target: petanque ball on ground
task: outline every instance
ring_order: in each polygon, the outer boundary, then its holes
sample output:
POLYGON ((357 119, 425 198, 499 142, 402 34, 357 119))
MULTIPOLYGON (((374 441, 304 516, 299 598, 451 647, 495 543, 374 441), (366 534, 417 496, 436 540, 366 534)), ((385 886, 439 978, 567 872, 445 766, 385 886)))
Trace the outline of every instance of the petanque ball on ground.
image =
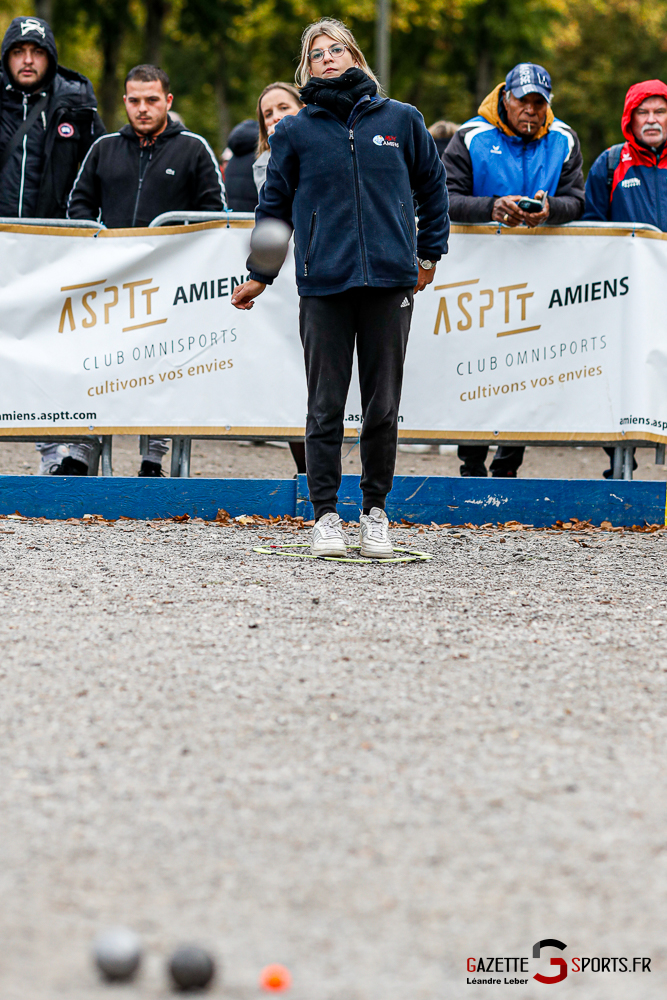
POLYGON ((93 947, 93 953, 96 965, 103 976, 110 981, 121 981, 131 979, 138 969, 141 962, 142 952, 140 938, 132 930, 122 927, 115 927, 100 933, 95 940, 93 947))
POLYGON ((292 231, 290 226, 278 219, 265 219, 259 221, 252 231, 250 242, 251 255, 249 261, 250 269, 272 277, 277 275, 285 259, 292 231))
POLYGON ((175 950, 169 962, 169 971, 174 984, 179 990, 202 989, 208 986, 213 978, 215 970, 215 964, 209 953, 199 946, 193 945, 184 945, 175 950))

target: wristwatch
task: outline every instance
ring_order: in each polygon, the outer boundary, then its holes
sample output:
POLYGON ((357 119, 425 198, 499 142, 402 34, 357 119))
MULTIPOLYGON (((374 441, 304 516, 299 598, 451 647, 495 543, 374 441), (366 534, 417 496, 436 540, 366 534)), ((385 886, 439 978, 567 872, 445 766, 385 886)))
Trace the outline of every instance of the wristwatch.
POLYGON ((423 269, 428 270, 435 269, 436 263, 429 260, 417 258, 419 264, 423 269))

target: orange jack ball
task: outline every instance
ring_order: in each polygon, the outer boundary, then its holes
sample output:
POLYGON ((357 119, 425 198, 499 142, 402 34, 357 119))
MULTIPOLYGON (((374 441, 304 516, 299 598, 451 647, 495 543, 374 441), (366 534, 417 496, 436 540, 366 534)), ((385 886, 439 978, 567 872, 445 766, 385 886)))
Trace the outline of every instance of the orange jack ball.
POLYGON ((286 967, 278 964, 274 964, 268 966, 262 970, 260 977, 260 986, 265 990, 271 992, 285 992, 290 988, 292 979, 290 972, 286 967))

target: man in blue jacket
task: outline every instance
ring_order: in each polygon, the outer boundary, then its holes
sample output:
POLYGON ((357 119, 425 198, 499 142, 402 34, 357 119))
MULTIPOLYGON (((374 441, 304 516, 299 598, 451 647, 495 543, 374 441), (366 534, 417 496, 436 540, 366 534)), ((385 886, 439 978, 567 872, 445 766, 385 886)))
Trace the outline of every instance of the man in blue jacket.
MULTIPOLYGON (((587 177, 584 220, 647 223, 667 232, 667 86, 661 80, 649 80, 632 85, 626 95, 621 125, 626 141, 606 149, 595 161, 587 177)), ((604 448, 610 458, 610 466, 603 474, 605 478, 613 478, 613 448, 604 448)), ((638 465, 633 457, 634 469, 638 465)))
MULTIPOLYGON (((446 168, 452 221, 462 223, 496 222, 513 227, 523 225, 534 227, 544 223, 559 224, 580 218, 584 201, 583 161, 578 137, 572 129, 554 116, 551 106, 552 87, 549 73, 538 64, 522 63, 514 67, 480 106, 478 116, 463 124, 449 144, 443 157, 446 168), (531 213, 522 211, 517 204, 524 196, 543 200, 543 210, 531 213)), ((492 476, 514 478, 523 459, 524 447, 500 447, 491 465, 492 476)), ((459 446, 462 476, 486 476, 487 446, 459 446)))
MULTIPOLYGON (((300 297, 300 331, 305 354, 308 395, 306 458, 309 489, 316 520, 310 548, 314 555, 345 555, 346 543, 336 508, 340 483, 344 409, 351 377, 355 340, 357 349, 363 417, 360 447, 363 508, 360 517, 361 554, 370 557, 390 557, 393 553, 384 506, 393 481, 403 366, 415 293, 432 281, 436 263, 446 251, 449 226, 444 170, 434 142, 416 108, 379 96, 378 85, 351 33, 342 23, 327 18, 305 29, 297 78, 305 107, 295 116, 283 118, 271 139, 271 156, 256 215, 258 225, 266 218, 282 219, 294 228, 297 283, 300 297), (415 231, 413 192, 418 209, 420 231, 415 231)), ((250 280, 237 288, 231 302, 240 309, 248 308, 273 277, 254 270, 252 254, 249 260, 250 280)))

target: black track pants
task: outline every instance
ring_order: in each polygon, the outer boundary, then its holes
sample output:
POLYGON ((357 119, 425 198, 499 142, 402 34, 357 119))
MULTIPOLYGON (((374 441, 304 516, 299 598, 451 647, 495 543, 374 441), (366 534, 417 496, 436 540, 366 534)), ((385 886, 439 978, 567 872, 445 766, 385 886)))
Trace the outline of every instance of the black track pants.
POLYGON ((413 306, 413 289, 355 288, 336 295, 300 298, 300 334, 304 349, 308 394, 308 412, 306 428, 306 458, 309 492, 317 517, 335 508, 342 475, 341 450, 343 440, 345 404, 351 379, 355 341, 357 350, 363 421, 360 441, 361 485, 364 507, 383 506, 392 486, 397 446, 398 415, 405 357, 413 306))

